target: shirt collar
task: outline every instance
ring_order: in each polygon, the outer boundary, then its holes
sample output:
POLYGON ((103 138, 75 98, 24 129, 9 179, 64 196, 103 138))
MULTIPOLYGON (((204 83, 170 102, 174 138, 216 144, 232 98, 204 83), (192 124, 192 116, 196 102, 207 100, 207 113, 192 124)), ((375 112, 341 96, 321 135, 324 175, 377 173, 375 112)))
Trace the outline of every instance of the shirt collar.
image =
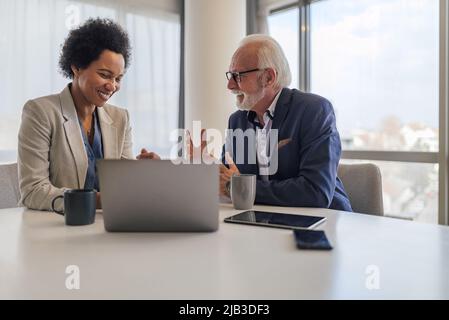
POLYGON ((264 121, 267 122, 269 121, 267 120, 272 120, 272 118, 274 118, 276 106, 282 91, 283 90, 279 90, 279 91, 276 95, 273 101, 269 107, 264 115, 264 121), (268 116, 267 111, 268 111, 271 116, 271 117, 268 116))
MULTIPOLYGON (((277 103, 282 92, 282 88, 276 95, 274 99, 271 104, 265 112, 264 115, 264 122, 267 123, 274 118, 275 114, 275 111, 277 103), (268 112, 271 116, 271 117, 267 114, 268 112)), ((249 112, 248 110, 247 117, 248 121, 254 124, 258 123, 257 115, 256 112, 250 110, 249 112)))

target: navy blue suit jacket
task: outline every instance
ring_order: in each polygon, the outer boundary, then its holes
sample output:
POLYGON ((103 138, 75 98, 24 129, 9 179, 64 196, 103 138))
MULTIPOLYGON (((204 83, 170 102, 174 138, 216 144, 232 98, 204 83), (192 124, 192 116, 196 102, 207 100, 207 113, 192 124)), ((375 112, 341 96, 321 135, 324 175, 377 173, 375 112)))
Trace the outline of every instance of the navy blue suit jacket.
MULTIPOLYGON (((333 108, 330 102, 324 98, 316 95, 301 92, 297 90, 284 88, 281 93, 276 106, 272 125, 272 129, 278 129, 278 141, 288 141, 285 145, 280 144, 278 150, 278 165, 277 172, 269 177, 269 181, 264 181, 260 179, 257 163, 248 163, 248 150, 255 153, 255 146, 245 140, 244 146, 245 158, 244 164, 236 162, 236 138, 231 138, 232 142, 227 148, 232 147, 232 156, 241 174, 257 174, 257 180, 256 203, 261 204, 281 206, 329 208, 338 210, 353 211, 341 181, 337 176, 337 170, 341 154, 341 144, 339 134, 336 127, 336 120, 333 108)), ((228 129, 254 130, 254 124, 248 120, 248 111, 238 111, 230 115, 228 129)))

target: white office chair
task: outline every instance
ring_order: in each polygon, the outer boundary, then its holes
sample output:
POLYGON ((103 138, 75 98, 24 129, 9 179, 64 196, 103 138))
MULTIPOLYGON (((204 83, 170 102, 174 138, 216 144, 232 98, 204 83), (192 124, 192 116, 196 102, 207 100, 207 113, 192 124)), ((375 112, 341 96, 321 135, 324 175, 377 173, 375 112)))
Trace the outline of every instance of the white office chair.
POLYGON ((384 215, 382 189, 382 181, 380 169, 375 164, 355 164, 351 165, 345 164, 340 164, 338 170, 338 176, 342 181, 352 206, 354 212, 382 216, 384 215))
POLYGON ((17 162, 12 164, 0 165, 0 209, 18 207, 18 203, 20 198, 20 193, 19 188, 17 162))

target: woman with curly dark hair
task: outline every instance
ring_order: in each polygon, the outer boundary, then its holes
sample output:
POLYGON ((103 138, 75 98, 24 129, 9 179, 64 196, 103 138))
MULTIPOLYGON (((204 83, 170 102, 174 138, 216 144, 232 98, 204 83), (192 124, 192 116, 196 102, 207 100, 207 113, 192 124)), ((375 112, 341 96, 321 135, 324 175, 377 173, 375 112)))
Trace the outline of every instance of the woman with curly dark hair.
MULTIPOLYGON (((133 159, 132 151, 131 130, 128 111, 106 103, 120 88, 121 82, 130 61, 131 51, 128 35, 119 25, 110 20, 97 18, 88 20, 82 25, 70 32, 62 48, 59 64, 62 74, 72 81, 61 93, 31 100, 25 104, 22 114, 22 121, 19 133, 18 159, 21 202, 29 208, 43 210, 52 210, 51 201, 68 189, 99 189, 95 160, 104 158, 113 159, 133 159)), ((150 154, 144 150, 138 158, 152 158, 150 154)), ((60 211, 63 207, 63 201, 58 201, 55 207, 60 211)), ((97 197, 97 206, 101 207, 99 191, 97 197)))

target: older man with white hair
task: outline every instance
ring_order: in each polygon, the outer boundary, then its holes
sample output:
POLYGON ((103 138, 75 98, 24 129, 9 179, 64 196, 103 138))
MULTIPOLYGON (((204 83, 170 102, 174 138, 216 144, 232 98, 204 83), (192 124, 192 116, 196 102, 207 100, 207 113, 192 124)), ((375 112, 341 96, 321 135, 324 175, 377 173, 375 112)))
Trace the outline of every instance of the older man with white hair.
POLYGON ((226 159, 223 151, 223 161, 228 163, 220 169, 220 194, 229 195, 230 176, 239 173, 257 175, 256 203, 280 206, 315 207, 352 211, 351 206, 341 181, 337 176, 337 169, 341 154, 341 144, 333 108, 330 102, 322 97, 288 88, 291 82, 291 75, 288 63, 280 46, 273 38, 265 35, 251 35, 243 39, 232 58, 229 70, 226 74, 228 81, 228 88, 236 97, 236 104, 239 109, 229 117, 229 129, 233 132, 254 132, 255 140, 241 140, 232 135, 225 147, 231 156, 226 159), (271 151, 267 151, 272 145, 272 137, 278 137, 271 151), (256 154, 255 161, 251 162, 251 154, 256 154), (273 166, 276 161, 275 170, 270 170, 273 166))

